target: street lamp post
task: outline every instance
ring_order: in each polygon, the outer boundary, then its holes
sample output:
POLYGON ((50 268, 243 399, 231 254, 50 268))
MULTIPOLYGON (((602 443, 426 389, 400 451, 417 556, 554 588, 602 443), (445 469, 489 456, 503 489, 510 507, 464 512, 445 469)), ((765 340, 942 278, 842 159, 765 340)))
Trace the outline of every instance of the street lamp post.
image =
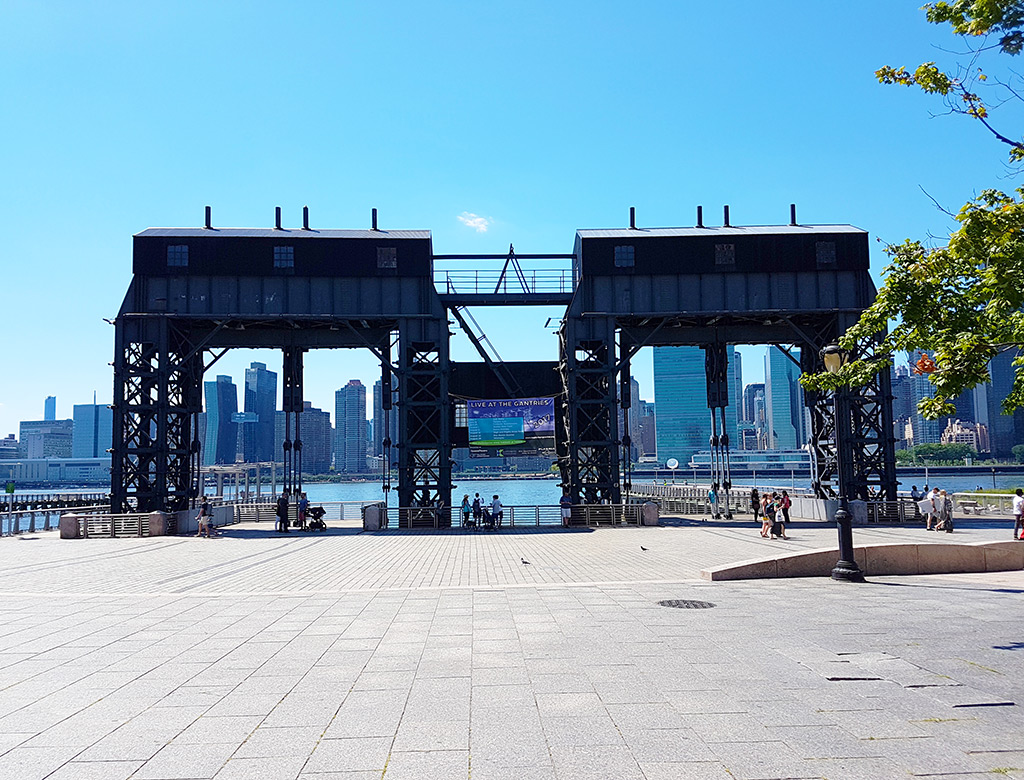
MULTIPOLYGON (((844 442, 849 440, 850 417, 845 386, 835 390, 833 404, 839 497, 839 505, 836 515, 839 545, 839 559, 831 573, 832 580, 862 582, 864 578, 863 572, 855 561, 852 534, 852 522, 848 507, 847 483, 846 470, 849 465, 843 455, 844 442)), ((835 343, 822 349, 821 355, 826 371, 836 373, 848 360, 849 354, 835 343)))

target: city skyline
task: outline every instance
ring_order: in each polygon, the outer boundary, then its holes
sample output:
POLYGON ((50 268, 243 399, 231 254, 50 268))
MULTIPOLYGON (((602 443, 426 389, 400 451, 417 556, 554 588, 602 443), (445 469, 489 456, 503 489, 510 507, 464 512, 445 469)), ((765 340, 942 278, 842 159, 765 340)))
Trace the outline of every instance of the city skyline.
MULTIPOLYGON (((65 404, 111 401, 112 320, 131 278, 131 237, 149 226, 202 225, 204 205, 212 205, 214 226, 269 226, 279 205, 286 226, 298 226, 306 204, 313 227, 364 228, 376 206, 382 228, 428 228, 439 253, 569 252, 576 228, 624 226, 634 205, 639 225, 693 225, 698 204, 713 223, 730 203, 734 225, 785 224, 793 202, 803 223, 852 223, 885 242, 944 235, 953 223, 926 195, 953 211, 981 186, 1000 186, 1005 173, 999 155, 968 120, 932 118, 926 98, 876 83, 873 72, 882 65, 927 60, 935 47, 955 45, 947 31, 925 23, 919 8, 867 3, 834 8, 804 0, 779 9, 750 1, 715 7, 652 2, 642 15, 623 14, 616 6, 495 5, 471 14, 401 1, 385 7, 309 3, 298 16, 183 1, 169 8, 115 2, 100 9, 70 6, 55 14, 47 4, 15 4, 2 11, 6 29, 17 31, 2 52, 8 102, 20 109, 0 130, 8 186, 0 195, 6 228, 5 317, 28 327, 6 347, 6 358, 20 369, 0 378, 0 433, 16 432, 18 421, 38 418, 39 399, 53 394, 65 404), (300 89, 311 98, 265 119, 264 96, 300 89), (605 104, 615 121, 591 123, 579 133, 580 102, 605 104), (838 27, 857 45, 836 48, 819 30, 838 27), (387 27, 389 57, 363 30, 387 27), (388 95, 384 108, 354 108, 368 95, 388 95), (813 101, 801 100, 791 90, 796 73, 813 101), (729 29, 728 55, 709 29, 729 29), (190 112, 174 110, 181 94, 191 94, 190 112), (701 85, 702 109, 692 111, 694 84, 701 85), (498 56, 515 39, 518 57, 498 56), (937 149, 958 149, 936 166, 937 149), (523 122, 494 121, 513 111, 523 122)), ((473 311, 500 355, 507 360, 557 359, 557 339, 543 324, 560 309, 473 311)), ((307 354, 306 399, 329 410, 339 374, 373 386, 378 360, 365 349, 307 354)), ((241 350, 224 355, 216 371, 237 377, 252 360, 280 371, 280 353, 241 350)), ((644 397, 651 397, 652 355, 645 349, 633 363, 644 397)), ((465 334, 455 328, 453 360, 478 359, 465 334)), ((886 261, 881 244, 871 242, 875 280, 886 261)), ((752 371, 759 361, 739 348, 752 371)))

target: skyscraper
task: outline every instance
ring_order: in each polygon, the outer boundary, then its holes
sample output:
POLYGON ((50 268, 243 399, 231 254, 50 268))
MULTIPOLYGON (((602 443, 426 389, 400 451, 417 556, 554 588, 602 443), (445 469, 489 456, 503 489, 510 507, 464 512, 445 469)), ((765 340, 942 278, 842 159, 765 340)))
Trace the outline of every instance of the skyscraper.
POLYGON ((1002 404, 1012 388, 1015 372, 1012 362, 1017 356, 1017 350, 1009 350, 998 355, 989 362, 991 380, 984 388, 984 393, 977 393, 975 397, 976 422, 987 423, 992 456, 1006 458, 1012 456, 1012 447, 1024 442, 1024 411, 1019 410, 1010 415, 1003 414, 1002 404))
MULTIPOLYGON (((685 468, 694 452, 710 449, 711 413, 707 405, 707 391, 704 350, 695 346, 654 347, 654 390, 657 413, 656 434, 658 461, 663 464, 673 457, 685 468)), ((736 410, 739 399, 731 397, 726 412, 726 432, 729 436, 731 448, 736 446, 737 436, 736 410)), ((728 385, 731 393, 736 384, 735 376, 737 364, 735 348, 731 346, 727 348, 728 370, 728 385)))
POLYGON ((302 444, 302 469, 304 473, 313 474, 322 474, 330 472, 333 430, 329 413, 313 407, 310 402, 304 401, 304 408, 300 421, 300 429, 302 444))
MULTIPOLYGON (((805 446, 807 439, 806 410, 803 401, 802 389, 799 384, 800 369, 787 354, 777 347, 769 346, 765 358, 765 399, 766 431, 768 449, 795 450, 805 446)), ((793 357, 799 361, 799 350, 793 350, 793 357)))
POLYGON ((341 473, 366 473, 366 389, 358 379, 348 381, 346 386, 336 391, 335 427, 335 470, 341 473))
POLYGON ((756 400, 760 396, 763 400, 765 387, 764 383, 752 383, 745 386, 743 391, 742 418, 744 421, 756 424, 760 422, 756 411, 757 407, 756 400))
POLYGON ((44 421, 56 421, 56 396, 50 396, 45 399, 44 406, 44 421))
POLYGON ((271 462, 275 460, 275 418, 277 390, 277 373, 267 370, 265 363, 253 362, 245 372, 244 413, 255 415, 255 420, 243 426, 243 461, 248 462, 271 462))
POLYGON ((236 462, 238 435, 237 424, 232 418, 237 412, 237 389, 230 376, 218 375, 215 382, 204 382, 207 420, 206 425, 205 448, 203 452, 203 465, 232 464, 236 462))
POLYGON ((928 379, 927 375, 912 374, 909 378, 911 398, 911 405, 912 413, 910 419, 913 435, 912 445, 931 444, 940 443, 942 431, 945 427, 945 421, 925 419, 918 410, 918 405, 922 399, 935 397, 935 388, 928 379))
POLYGON ((71 457, 76 458, 84 458, 107 457, 112 444, 113 411, 107 405, 83 404, 73 406, 73 428, 71 457))

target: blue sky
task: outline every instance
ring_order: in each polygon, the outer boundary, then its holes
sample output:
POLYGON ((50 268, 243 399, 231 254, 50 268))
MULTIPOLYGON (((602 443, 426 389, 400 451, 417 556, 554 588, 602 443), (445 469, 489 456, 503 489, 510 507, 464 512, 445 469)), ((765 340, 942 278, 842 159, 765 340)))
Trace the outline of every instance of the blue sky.
MULTIPOLYGON (((627 225, 630 205, 645 226, 692 225, 696 205, 703 204, 709 223, 730 203, 734 224, 785 223, 790 202, 797 202, 801 223, 853 223, 886 242, 946 233, 950 223, 921 190, 954 210, 982 186, 1007 187, 1002 150, 966 119, 938 116, 942 106, 907 89, 877 85, 872 72, 881 65, 941 59, 952 38, 942 29, 926 24, 915 2, 551 2, 437 3, 403 2, 216 3, 62 2, 7 0, 1 5, 0 157, 5 371, 0 372, 0 435, 16 431, 19 419, 41 419, 44 396, 58 395, 58 417, 70 416, 72 403, 110 402, 113 329, 101 319, 115 315, 130 280, 131 235, 151 226, 200 225, 208 203, 218 226, 272 225, 274 206, 283 206, 285 223, 298 226, 306 204, 315 227, 368 227, 370 208, 378 207, 382 228, 431 228, 437 253, 500 252, 570 252, 575 228, 627 225)), ((504 359, 557 359, 556 338, 541 327, 554 310, 474 311, 504 359)), ((355 376, 372 385, 378 370, 370 353, 349 350, 312 353, 306 359, 306 397, 321 408, 333 409, 333 391, 355 376)), ((260 358, 279 371, 279 354, 240 351, 224 358, 214 370, 241 379, 245 364, 260 358)), ((645 398, 652 397, 649 354, 634 365, 645 398)), ((762 370, 755 352, 746 351, 745 380, 755 381, 762 370)), ((462 333, 452 341, 455 359, 474 359, 462 333)), ((873 246, 876 279, 885 261, 880 243, 873 246)))

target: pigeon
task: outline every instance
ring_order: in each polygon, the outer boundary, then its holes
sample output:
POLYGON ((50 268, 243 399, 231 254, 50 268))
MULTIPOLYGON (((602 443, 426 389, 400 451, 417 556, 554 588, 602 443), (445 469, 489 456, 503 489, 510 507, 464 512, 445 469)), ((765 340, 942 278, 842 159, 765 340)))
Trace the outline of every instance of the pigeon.
POLYGON ((647 548, 642 545, 641 544, 640 549, 643 551, 648 551, 648 548, 647 548))
POLYGON ((529 561, 528 562, 525 558, 521 558, 521 560, 522 564, 527 565, 531 565, 529 561))

